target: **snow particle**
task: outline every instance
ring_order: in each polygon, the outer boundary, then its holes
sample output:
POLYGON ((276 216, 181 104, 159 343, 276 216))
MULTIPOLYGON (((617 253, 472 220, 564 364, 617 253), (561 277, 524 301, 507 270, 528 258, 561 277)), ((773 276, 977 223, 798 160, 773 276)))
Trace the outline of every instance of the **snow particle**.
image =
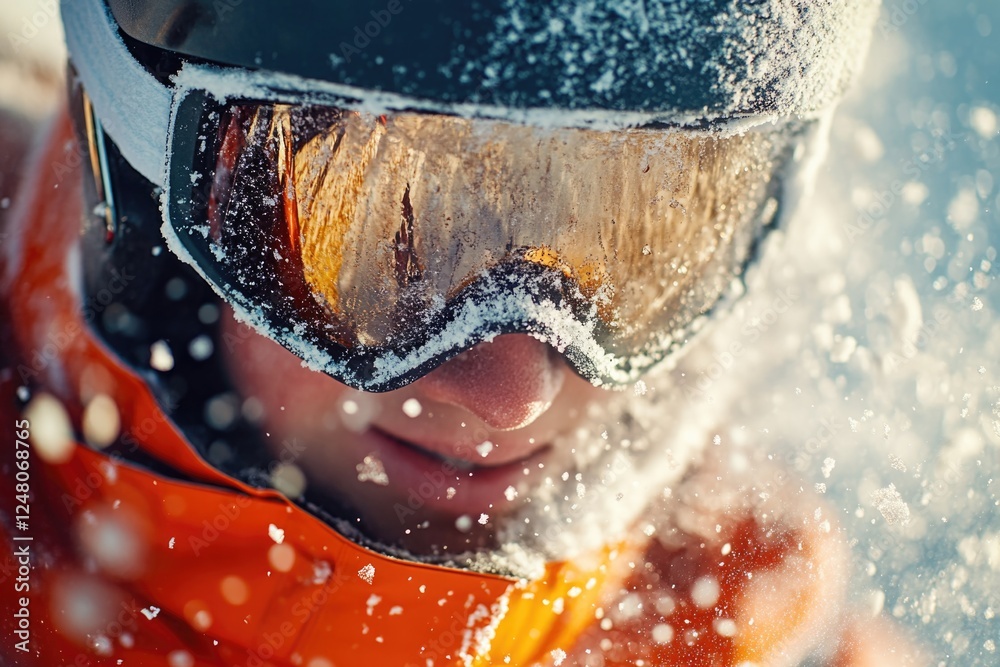
POLYGON ((358 473, 357 477, 358 481, 363 482, 369 481, 380 486, 388 486, 389 480, 385 472, 383 464, 373 453, 365 456, 362 462, 356 465, 356 469, 358 473))
POLYGON ((965 230, 975 222, 979 215, 979 199, 975 189, 968 187, 959 190, 949 204, 947 211, 948 218, 953 224, 956 229, 960 231, 965 230))
POLYGON ((468 532, 472 527, 472 519, 467 515, 461 515, 455 520, 455 525, 458 530, 462 532, 468 532))
POLYGON ((673 640, 674 634, 673 628, 668 624, 661 623, 653 627, 652 632, 652 639, 658 644, 668 644, 673 640))
POLYGON ((476 445, 475 449, 481 457, 486 458, 489 454, 494 448, 494 444, 488 440, 476 445))
POLYGON ((904 184, 902 191, 902 197, 904 201, 913 206, 919 206, 926 200, 929 194, 929 189, 925 184, 915 181, 911 181, 904 184))
POLYGON ((168 663, 170 667, 194 667, 194 660, 192 656, 189 652, 182 650, 177 650, 172 652, 168 656, 168 663))
POLYGON ((164 340, 159 340, 152 344, 150 348, 150 366, 154 369, 162 372, 166 372, 172 370, 174 363, 172 352, 168 344, 164 340))
POLYGON ((720 592, 720 587, 716 578, 711 576, 704 576, 695 581, 691 591, 691 598, 695 605, 702 609, 708 609, 715 605, 719 598, 720 592))
POLYGON ((223 598, 226 602, 232 605, 237 606, 244 604, 247 600, 249 596, 249 588, 245 581, 240 577, 234 575, 230 575, 222 579, 220 586, 220 591, 223 598))
POLYGON ((824 478, 829 478, 837 462, 832 458, 828 458, 824 459, 823 465, 821 469, 821 472, 824 478))
POLYGON ((834 363, 845 363, 850 360, 857 348, 857 340, 852 336, 838 336, 834 337, 833 344, 830 350, 830 360, 834 363))
POLYGON ((75 446, 72 436, 72 430, 67 412, 60 401, 49 394, 39 393, 26 408, 23 416, 32 424, 31 441, 35 451, 44 462, 52 464, 64 463, 72 456, 75 446))
POLYGON ((887 488, 881 488, 872 493, 872 502, 874 506, 882 515, 886 521, 891 525, 898 523, 904 524, 908 522, 910 514, 907 504, 905 503, 893 484, 889 484, 887 488))
POLYGON ((676 603, 672 597, 668 595, 664 595, 657 599, 654 606, 657 612, 663 617, 670 616, 676 608, 676 603))
POLYGON ((332 572, 332 566, 326 561, 320 560, 313 563, 313 571, 312 584, 321 585, 327 582, 332 572))
POLYGON ((274 469, 271 475, 270 483, 276 489, 287 497, 292 498, 298 498, 302 496, 307 485, 307 481, 305 476, 300 467, 293 463, 279 463, 274 469))
POLYGON ((402 410, 409 418, 416 418, 422 413, 422 406, 418 399, 412 398, 408 398, 402 405, 402 410))
POLYGON ((148 619, 151 620, 157 617, 161 610, 157 607, 151 605, 150 607, 141 609, 141 613, 148 619))
POLYGON ((211 339, 205 335, 200 335, 192 340, 188 346, 188 351, 190 356, 197 361, 203 361, 209 358, 214 353, 214 346, 211 339))
POLYGON ((206 631, 211 627, 213 620, 210 612, 204 609, 199 609, 190 617, 191 624, 195 629, 202 632, 206 631))
POLYGON ((489 520, 489 516, 485 513, 481 513, 481 514, 478 520, 478 523, 482 525, 486 525, 487 524, 489 520))
POLYGON ((285 533, 283 529, 278 528, 275 524, 271 523, 268 527, 268 536, 276 543, 281 545, 284 540, 285 533))
POLYGON ((213 397, 206 403, 204 416, 207 423, 214 428, 220 430, 224 430, 231 426, 239 416, 240 410, 240 402, 232 393, 223 393, 213 397))
POLYGON ((866 125, 861 125, 855 130, 854 139, 855 148, 862 159, 868 162, 876 162, 883 157, 885 151, 883 143, 876 132, 870 127, 866 125))
POLYGON ((734 637, 737 633, 737 628, 736 624, 733 620, 725 618, 718 618, 713 621, 713 628, 718 635, 724 637, 729 638, 734 637))
POLYGON ((94 447, 101 449, 108 447, 117 439, 120 431, 120 417, 116 402, 107 395, 99 394, 88 403, 84 411, 82 421, 82 428, 85 440, 94 447))
POLYGON ((561 649, 553 649, 550 654, 553 660, 553 664, 557 667, 562 664, 565 659, 567 655, 565 651, 561 649))
POLYGON ((998 121, 995 112, 986 107, 978 106, 971 110, 969 119, 971 127, 984 139, 990 139, 994 138, 998 131, 998 121))
POLYGON ((290 545, 280 544, 273 544, 268 551, 268 562, 277 572, 288 572, 293 568, 296 557, 295 551, 290 545))
POLYGON ((105 657, 112 655, 113 651, 113 646, 110 638, 102 634, 103 635, 98 635, 92 640, 91 645, 95 653, 100 656, 105 657))
POLYGON ((370 563, 359 570, 358 573, 359 578, 364 581, 370 585, 372 585, 375 574, 375 567, 370 563))
POLYGON ((625 619, 636 618, 642 613, 643 605, 642 598, 637 594, 633 593, 624 597, 617 605, 618 612, 620 617, 625 619))

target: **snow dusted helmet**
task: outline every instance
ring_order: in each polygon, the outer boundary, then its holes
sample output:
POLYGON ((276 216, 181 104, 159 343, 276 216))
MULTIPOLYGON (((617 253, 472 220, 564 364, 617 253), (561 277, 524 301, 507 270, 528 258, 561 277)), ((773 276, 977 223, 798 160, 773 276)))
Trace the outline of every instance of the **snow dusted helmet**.
POLYGON ((878 5, 877 0, 830 0, 597 2, 508 0, 331 2, 296 11, 260 0, 75 0, 62 6, 76 88, 78 124, 89 148, 93 213, 85 228, 84 274, 88 285, 104 284, 111 266, 143 276, 96 321, 104 337, 134 366, 149 369, 151 343, 168 338, 195 358, 160 366, 161 380, 173 393, 200 392, 175 371, 184 362, 199 364, 217 317, 207 285, 243 320, 299 356, 306 364, 360 390, 383 391, 406 385, 476 343, 504 333, 527 332, 559 349, 578 373, 596 384, 624 386, 681 346, 741 276, 761 237, 779 217, 790 175, 803 164, 801 148, 859 67, 878 5))

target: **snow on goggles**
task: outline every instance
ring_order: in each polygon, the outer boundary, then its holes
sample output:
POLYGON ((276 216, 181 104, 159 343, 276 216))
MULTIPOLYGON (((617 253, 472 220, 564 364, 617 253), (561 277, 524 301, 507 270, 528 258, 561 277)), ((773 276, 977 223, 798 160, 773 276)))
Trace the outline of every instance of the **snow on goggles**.
POLYGON ((137 63, 119 37, 111 17, 95 3, 71 3, 63 7, 71 53, 88 53, 78 63, 80 76, 93 101, 98 137, 106 130, 132 168, 163 191, 164 234, 172 250, 194 267, 245 321, 301 357, 307 365, 362 390, 383 391, 401 387, 474 344, 504 333, 529 332, 561 351, 577 372, 597 384, 625 386, 684 343, 742 272, 760 236, 775 217, 785 169, 813 120, 778 124, 753 117, 710 124, 714 131, 691 129, 691 119, 650 112, 567 111, 442 104, 292 76, 188 63, 166 86, 137 63))
POLYGON ((244 320, 318 369, 355 388, 379 392, 404 386, 472 345, 504 333, 527 332, 559 349, 577 373, 597 384, 624 386, 679 347, 742 271, 762 231, 775 215, 777 176, 790 151, 788 127, 771 126, 728 135, 660 127, 614 130, 547 128, 498 120, 404 111, 376 115, 323 104, 220 100, 194 91, 182 100, 176 113, 169 177, 168 221, 187 258, 244 320))

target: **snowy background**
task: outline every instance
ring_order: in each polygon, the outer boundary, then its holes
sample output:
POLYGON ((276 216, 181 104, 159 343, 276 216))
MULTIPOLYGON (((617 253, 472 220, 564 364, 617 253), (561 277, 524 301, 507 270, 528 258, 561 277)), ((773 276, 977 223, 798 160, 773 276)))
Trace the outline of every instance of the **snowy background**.
MULTIPOLYGON (((864 78, 834 119, 829 159, 822 171, 817 194, 777 245, 736 312, 683 361, 681 370, 726 417, 722 439, 779 461, 831 507, 854 551, 856 601, 868 612, 884 611, 929 644, 936 654, 934 664, 983 667, 1000 663, 1000 478, 1000 324, 995 316, 1000 300, 994 285, 1000 229, 1000 139, 998 133, 1000 54, 1000 4, 994 1, 888 0, 864 78), (795 296, 789 309, 780 314, 772 307, 790 287, 795 296), (734 341, 743 344, 735 357, 721 354, 734 341)), ((31 87, 8 59, 28 56, 42 72, 61 64, 60 35, 51 0, 8 0, 0 6, 0 101, 24 108, 43 108, 52 102, 51 87, 31 87)))
POLYGON ((681 370, 715 402, 728 425, 721 436, 759 456, 785 461, 787 470, 830 503, 853 550, 855 598, 863 609, 888 613, 934 650, 934 664, 974 667, 1000 665, 1000 395, 1000 326, 995 315, 1000 299, 994 285, 1000 230, 1000 139, 998 133, 1000 54, 1000 2, 888 1, 885 6, 864 77, 834 119, 829 156, 812 201, 789 228, 733 317, 683 361, 681 370), (781 315, 773 309, 783 289, 796 295, 793 307, 781 315), (744 350, 733 358, 723 353, 736 340, 744 350))

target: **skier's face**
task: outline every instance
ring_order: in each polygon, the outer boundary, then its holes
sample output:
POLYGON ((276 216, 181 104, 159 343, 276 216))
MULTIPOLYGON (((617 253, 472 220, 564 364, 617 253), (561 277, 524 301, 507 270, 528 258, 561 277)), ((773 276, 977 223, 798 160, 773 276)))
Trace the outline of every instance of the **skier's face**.
MULTIPOLYGON (((587 382, 629 388, 665 356, 677 350, 737 281, 760 235, 775 218, 779 181, 797 140, 797 129, 779 123, 736 133, 708 133, 655 126, 624 131, 540 127, 490 120, 407 113, 376 117, 325 107, 235 104, 222 118, 208 114, 204 120, 225 137, 204 168, 214 171, 201 211, 195 193, 175 201, 169 219, 203 275, 263 334, 329 375, 303 370, 302 361, 247 329, 224 339, 245 340, 228 364, 235 384, 255 408, 274 457, 292 462, 306 477, 308 497, 382 542, 419 552, 458 551, 531 541, 558 543, 557 530, 598 529, 597 518, 611 526, 635 519, 643 494, 613 487, 627 463, 647 459, 636 469, 664 470, 664 443, 647 434, 641 447, 631 421, 619 418, 631 392, 612 394, 587 382)), ((182 173, 179 184, 201 182, 182 173)))
MULTIPOLYGON (((307 492, 314 498, 323 496, 344 508, 340 513, 376 538, 421 553, 435 552, 456 553, 495 544, 497 527, 525 504, 547 477, 558 479, 575 455, 566 435, 586 424, 595 403, 608 402, 612 393, 595 387, 572 372, 560 355, 544 344, 526 335, 506 335, 476 346, 405 388, 381 394, 357 392, 321 373, 303 368, 299 359, 265 337, 239 332, 245 341, 228 360, 237 387, 260 408, 260 424, 275 458, 295 464, 307 478, 307 492)), ((229 317, 226 327, 239 326, 229 317)))

